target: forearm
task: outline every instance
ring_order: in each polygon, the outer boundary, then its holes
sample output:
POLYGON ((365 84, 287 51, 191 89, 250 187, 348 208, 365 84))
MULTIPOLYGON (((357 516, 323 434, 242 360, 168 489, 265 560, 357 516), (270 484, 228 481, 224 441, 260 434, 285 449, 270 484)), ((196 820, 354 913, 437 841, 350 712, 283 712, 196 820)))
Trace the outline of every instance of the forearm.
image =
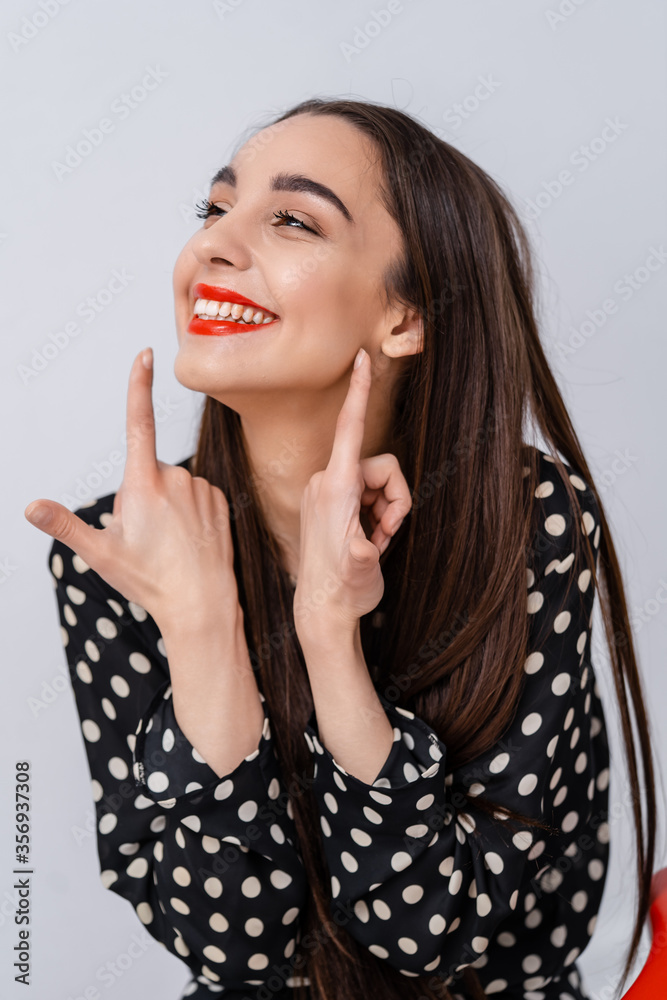
POLYGON ((190 619, 188 626, 172 624, 162 632, 171 680, 174 715, 185 736, 212 769, 221 777, 232 772, 259 743, 264 721, 264 714, 255 677, 250 660, 241 620, 232 628, 221 626, 220 620, 204 619, 190 619))
POLYGON ((312 692, 320 741, 344 769, 363 782, 370 784, 375 780, 390 753, 393 742, 393 728, 375 689, 366 664, 358 631, 354 636, 302 645, 312 692))

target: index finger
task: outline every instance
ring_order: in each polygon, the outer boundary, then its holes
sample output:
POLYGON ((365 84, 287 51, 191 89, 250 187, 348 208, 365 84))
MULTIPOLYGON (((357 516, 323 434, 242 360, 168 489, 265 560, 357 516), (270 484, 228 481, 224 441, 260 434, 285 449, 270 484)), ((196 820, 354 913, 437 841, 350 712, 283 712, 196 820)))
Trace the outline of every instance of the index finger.
POLYGON ((127 399, 126 434, 127 440, 127 455, 124 478, 130 481, 146 474, 158 471, 155 436, 155 421, 152 401, 153 357, 152 348, 148 348, 136 355, 130 374, 127 399))
POLYGON ((361 361, 353 370, 347 394, 339 414, 328 468, 332 469, 338 476, 344 475, 359 464, 365 428, 365 420, 371 380, 370 355, 360 347, 361 361))

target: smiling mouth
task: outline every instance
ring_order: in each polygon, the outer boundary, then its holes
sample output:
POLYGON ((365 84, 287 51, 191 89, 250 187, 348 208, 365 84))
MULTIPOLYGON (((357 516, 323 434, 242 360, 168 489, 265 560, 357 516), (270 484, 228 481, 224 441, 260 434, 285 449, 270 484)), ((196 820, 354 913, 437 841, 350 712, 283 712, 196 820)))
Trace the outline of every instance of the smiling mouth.
POLYGON ((194 316, 199 319, 206 321, 218 321, 225 320, 231 323, 250 326, 257 325, 264 325, 274 321, 279 317, 267 310, 244 305, 236 302, 211 300, 200 298, 195 301, 194 316))

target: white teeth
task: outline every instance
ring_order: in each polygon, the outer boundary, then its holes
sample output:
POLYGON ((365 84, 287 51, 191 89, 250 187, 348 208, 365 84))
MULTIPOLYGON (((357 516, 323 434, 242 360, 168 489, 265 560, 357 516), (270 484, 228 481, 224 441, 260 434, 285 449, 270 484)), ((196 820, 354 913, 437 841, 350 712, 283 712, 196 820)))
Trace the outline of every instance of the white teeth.
POLYGON ((244 306, 240 303, 222 302, 200 298, 195 301, 194 311, 195 315, 203 319, 224 318, 231 318, 236 321, 257 325, 268 323, 274 321, 276 317, 272 314, 266 314, 263 310, 248 306, 244 306))

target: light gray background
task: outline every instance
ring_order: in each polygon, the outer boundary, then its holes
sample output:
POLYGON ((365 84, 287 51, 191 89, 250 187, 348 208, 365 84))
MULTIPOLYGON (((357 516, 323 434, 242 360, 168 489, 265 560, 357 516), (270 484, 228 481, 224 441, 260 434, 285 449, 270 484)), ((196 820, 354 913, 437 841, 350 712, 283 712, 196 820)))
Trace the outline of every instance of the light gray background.
MULTIPOLYGON (((13 984, 13 762, 28 758, 33 772, 33 998, 74 1000, 94 985, 109 1000, 177 997, 188 968, 149 937, 127 902, 101 886, 93 831, 93 805, 79 722, 66 675, 53 591, 45 560, 51 540, 23 519, 24 506, 41 496, 62 500, 96 472, 94 496, 118 489, 123 469, 109 458, 123 447, 126 389, 131 361, 142 346, 154 346, 158 452, 162 460, 176 463, 192 451, 202 396, 184 389, 172 376, 176 342, 172 311, 171 270, 182 245, 198 225, 191 208, 244 129, 310 95, 348 95, 392 104, 416 115, 492 174, 523 209, 542 192, 540 214, 527 220, 542 278, 542 338, 612 523, 653 720, 658 722, 667 700, 665 672, 667 577, 665 509, 665 267, 638 273, 638 287, 629 293, 625 278, 666 245, 665 10, 659 0, 534 0, 455 2, 404 0, 387 25, 356 52, 344 49, 387 3, 242 0, 214 2, 54 0, 15 2, 1 7, 2 91, 5 96, 3 205, 0 219, 3 291, 3 467, 0 606, 3 632, 2 778, 0 819, 0 994, 9 998, 28 995, 13 984), (36 371, 43 348, 77 316, 77 305, 105 288, 115 270, 128 275, 127 284, 91 323, 78 316, 81 331, 36 371), (77 167, 59 179, 53 164, 106 116, 115 126, 77 167), (122 119, 114 102, 138 83, 150 67, 164 77, 143 102, 122 119), (599 325, 581 326, 610 298, 617 309, 599 325), (618 122, 615 141, 597 144, 608 118, 618 122), (583 171, 578 148, 592 145, 597 157, 583 171), (120 964, 107 985, 97 977, 108 962, 120 964), (567 168, 573 181, 559 192, 552 182, 567 168), (135 936, 147 946, 135 960, 127 957, 135 936), (473 98, 481 79, 488 81, 484 100, 473 98), (467 117, 457 120, 455 104, 463 104, 467 117)), ((596 936, 580 961, 588 987, 599 1000, 612 996, 632 921, 634 890, 631 819, 617 752, 612 779, 612 862, 596 936)), ((595 663, 606 704, 613 751, 619 746, 599 615, 594 625, 595 663)), ((655 746, 664 769, 667 744, 655 731, 655 746)), ((659 839, 659 863, 667 863, 663 824, 659 839)))

